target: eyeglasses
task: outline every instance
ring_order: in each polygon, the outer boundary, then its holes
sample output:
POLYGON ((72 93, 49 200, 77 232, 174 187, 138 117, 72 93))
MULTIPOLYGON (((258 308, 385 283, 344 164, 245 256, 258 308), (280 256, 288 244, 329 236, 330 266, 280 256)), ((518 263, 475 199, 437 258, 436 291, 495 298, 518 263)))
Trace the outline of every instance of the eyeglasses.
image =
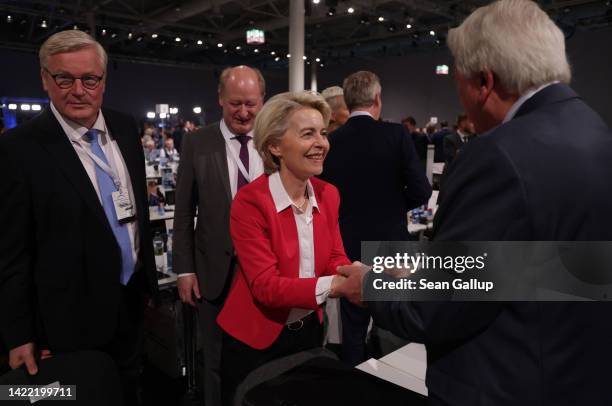
POLYGON ((89 75, 85 75, 80 77, 74 77, 65 73, 53 74, 46 68, 43 69, 51 76, 58 87, 62 89, 68 89, 72 87, 77 79, 81 80, 82 85, 87 89, 92 90, 96 89, 98 87, 104 76, 89 75))

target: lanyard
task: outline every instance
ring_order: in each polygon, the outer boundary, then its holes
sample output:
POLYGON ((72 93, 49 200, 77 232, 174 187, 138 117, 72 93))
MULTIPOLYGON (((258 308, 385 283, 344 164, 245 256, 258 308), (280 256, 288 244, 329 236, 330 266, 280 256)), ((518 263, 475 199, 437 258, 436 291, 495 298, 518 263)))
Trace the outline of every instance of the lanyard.
POLYGON ((108 165, 88 149, 83 146, 80 141, 73 139, 72 141, 87 154, 90 158, 97 166, 111 177, 115 186, 117 190, 121 190, 121 181, 114 167, 116 166, 112 151, 111 149, 110 157, 107 157, 107 159, 112 166, 108 165))
POLYGON ((229 142, 229 140, 224 137, 227 147, 228 150, 229 148, 230 155, 233 161, 237 164, 238 168, 246 180, 247 180, 250 184, 251 180, 249 173, 246 169, 242 161, 237 156, 235 151, 232 147, 229 142))

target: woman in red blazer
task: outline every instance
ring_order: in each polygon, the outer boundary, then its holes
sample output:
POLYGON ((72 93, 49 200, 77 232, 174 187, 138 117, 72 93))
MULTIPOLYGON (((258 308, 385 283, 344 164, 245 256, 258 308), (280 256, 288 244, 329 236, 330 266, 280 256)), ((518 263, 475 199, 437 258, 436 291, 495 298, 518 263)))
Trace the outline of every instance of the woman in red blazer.
POLYGON ((230 402, 236 387, 252 370, 273 359, 322 345, 322 307, 327 297, 332 297, 343 278, 336 274, 336 267, 350 263, 345 254, 338 226, 339 193, 335 187, 312 176, 322 173, 323 161, 329 149, 326 129, 330 114, 329 107, 322 97, 309 92, 280 94, 270 99, 258 114, 254 128, 254 143, 264 162, 266 173, 248 185, 241 188, 231 207, 230 231, 238 259, 238 269, 228 296, 217 320, 224 332, 221 366, 222 388, 224 403, 230 402))

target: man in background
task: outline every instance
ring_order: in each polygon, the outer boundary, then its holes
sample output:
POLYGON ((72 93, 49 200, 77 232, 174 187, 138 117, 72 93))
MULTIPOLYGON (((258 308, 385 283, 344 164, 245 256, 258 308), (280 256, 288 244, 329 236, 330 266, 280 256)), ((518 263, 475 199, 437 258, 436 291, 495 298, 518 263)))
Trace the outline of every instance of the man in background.
POLYGON ((343 89, 338 86, 332 86, 323 90, 321 94, 329 105, 332 111, 328 128, 328 133, 332 132, 344 124, 348 120, 349 112, 344 99, 343 89))
POLYGON ((174 267, 179 275, 177 283, 181 301, 198 308, 200 326, 203 339, 204 365, 204 399, 207 406, 221 405, 220 379, 221 331, 215 320, 225 301, 233 277, 236 260, 229 230, 229 213, 232 200, 239 189, 263 173, 263 163, 253 144, 252 131, 256 115, 262 107, 265 94, 265 82, 259 70, 244 65, 225 69, 220 76, 218 92, 223 115, 222 120, 190 133, 184 139, 177 179, 174 230, 174 267), (194 231, 194 219, 197 208, 197 221, 194 231))
MULTIPOLYGON (((373 72, 361 71, 346 77, 343 86, 344 96, 350 115, 346 123, 329 136, 330 150, 325 160, 322 178, 336 186, 340 191, 339 225, 347 255, 352 262, 361 259, 361 241, 410 240, 407 228, 407 212, 427 202, 431 194, 431 187, 419 162, 412 141, 404 128, 399 124, 379 121, 382 109, 381 86, 379 78, 373 72)), ((370 317, 368 312, 342 300, 341 305, 342 335, 342 356, 346 362, 355 365, 366 359, 365 341, 370 317)))
POLYGON ((443 148, 446 164, 449 165, 456 157, 460 151, 475 135, 474 123, 469 118, 466 114, 462 114, 457 117, 456 131, 446 135, 443 141, 443 148))

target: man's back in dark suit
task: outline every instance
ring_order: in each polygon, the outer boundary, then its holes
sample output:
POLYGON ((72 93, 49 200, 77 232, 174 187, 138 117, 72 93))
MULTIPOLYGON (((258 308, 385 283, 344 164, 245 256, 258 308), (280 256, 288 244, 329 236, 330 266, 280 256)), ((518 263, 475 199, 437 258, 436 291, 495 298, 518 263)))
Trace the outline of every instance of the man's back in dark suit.
MULTIPOLYGON (((434 239, 441 241, 475 240, 488 241, 506 240, 531 241, 612 240, 612 193, 605 183, 612 175, 609 163, 612 159, 612 133, 596 114, 567 86, 559 84, 544 89, 527 101, 512 120, 467 144, 450 169, 435 221, 434 239)), ((591 303, 396 303, 372 303, 377 323, 411 339, 426 342, 428 353, 428 386, 433 403, 462 405, 485 404, 508 405, 538 405, 611 404, 612 394, 607 388, 606 378, 612 356, 612 324, 604 322, 612 315, 612 307, 609 302, 591 303), (417 313, 424 317, 417 321, 409 315, 417 313), (403 319, 403 328, 395 319, 399 313, 403 319), (412 323, 427 327, 411 330, 412 323)))
MULTIPOLYGON (((330 151, 325 159, 322 177, 339 189, 341 200, 339 212, 339 224, 347 256, 353 261, 361 259, 361 241, 409 240, 407 228, 407 212, 411 209, 425 203, 431 194, 431 189, 415 151, 413 143, 403 126, 374 120, 371 116, 356 116, 351 118, 341 127, 330 135, 330 151)), ((368 312, 341 300, 342 332, 342 358, 350 364, 358 364, 366 359, 365 338, 370 317, 368 312)))
POLYGON ((360 241, 365 240, 408 240, 407 223, 407 212, 413 208, 425 203, 431 194, 431 188, 420 165, 410 138, 402 126, 394 123, 379 122, 368 116, 357 116, 351 118, 341 127, 330 135, 330 151, 325 159, 322 177, 340 190, 341 200, 339 218, 340 227, 347 254, 351 260, 358 260, 360 256, 360 241))
POLYGON ((453 132, 447 127, 443 127, 432 135, 431 140, 432 144, 434 144, 434 162, 438 163, 439 162, 445 162, 444 147, 444 140, 446 136, 453 132))

